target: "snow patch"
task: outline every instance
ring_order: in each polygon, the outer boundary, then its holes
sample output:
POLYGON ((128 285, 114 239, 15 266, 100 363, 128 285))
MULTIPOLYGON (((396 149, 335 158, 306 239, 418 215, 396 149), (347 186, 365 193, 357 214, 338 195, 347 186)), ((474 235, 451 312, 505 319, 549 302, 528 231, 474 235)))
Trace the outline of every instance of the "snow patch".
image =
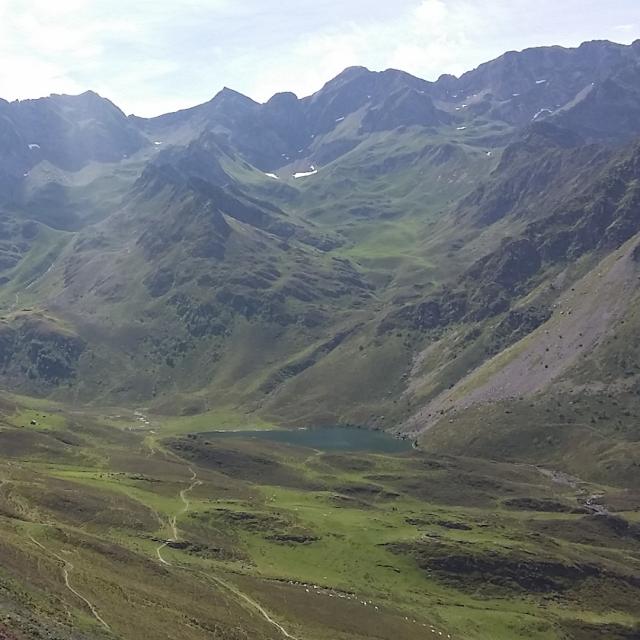
POLYGON ((279 178, 276 174, 272 173, 265 173, 265 177, 266 176, 273 179, 279 180, 279 178))
POLYGON ((458 129, 456 130, 460 131, 464 130, 468 127, 464 126, 461 126, 456 128, 458 129))
POLYGON ((317 174, 318 170, 312 164, 310 168, 311 170, 307 172, 302 172, 294 173, 292 178, 297 179, 302 178, 317 174))
POLYGON ((41 149, 40 145, 36 143, 32 143, 28 145, 28 148, 31 150, 37 150, 41 149))
POLYGON ((547 80, 546 79, 542 79, 540 80, 536 80, 536 84, 543 84, 547 82, 547 80))
POLYGON ((163 144, 163 142, 161 141, 154 141, 154 145, 157 146, 159 146, 163 144))
POLYGON ((345 117, 343 116, 338 118, 334 121, 337 122, 341 122, 345 120, 345 117))
POLYGON ((512 97, 519 97, 520 95, 520 93, 514 93, 513 92, 512 97))
POLYGON ((491 157, 492 156, 492 152, 491 151, 487 151, 486 155, 487 157, 491 157))

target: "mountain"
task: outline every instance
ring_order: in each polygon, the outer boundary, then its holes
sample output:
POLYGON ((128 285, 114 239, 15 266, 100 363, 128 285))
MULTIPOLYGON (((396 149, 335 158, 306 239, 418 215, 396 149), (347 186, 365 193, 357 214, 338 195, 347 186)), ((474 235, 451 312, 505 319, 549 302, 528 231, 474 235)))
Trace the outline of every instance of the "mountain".
MULTIPOLYGON (((417 433, 422 442, 466 442, 466 436, 441 415, 443 400, 462 413, 513 395, 468 390, 495 369, 509 371, 512 355, 554 323, 562 300, 613 256, 631 256, 638 228, 636 202, 638 111, 637 74, 640 46, 591 41, 575 49, 548 47, 511 52, 461 76, 427 82, 400 71, 372 72, 362 67, 349 68, 307 99, 283 92, 262 105, 227 88, 203 105, 155 118, 126 117, 115 105, 94 93, 1 104, 3 149, 1 202, 0 301, 4 308, 0 375, 4 385, 22 393, 101 404, 150 404, 158 413, 193 414, 218 406, 286 424, 356 423, 417 433)), ((517 397, 540 393, 561 379, 570 388, 577 354, 589 361, 616 330, 613 315, 599 326, 598 333, 517 397)), ((609 380, 628 377, 611 358, 609 380)))
POLYGON ((415 639, 430 635, 473 640, 630 640, 638 637, 640 470, 640 150, 639 42, 626 46, 597 40, 573 49, 546 47, 510 52, 463 75, 427 82, 398 70, 347 69, 310 97, 281 92, 262 105, 228 88, 194 108, 147 119, 127 115, 93 92, 0 104, 0 639, 185 638, 415 639))
POLYGON ((124 114, 114 104, 90 91, 78 96, 55 95, 42 99, 0 103, 0 116, 2 124, 3 171, 18 178, 40 163, 47 163, 68 171, 77 171, 91 162, 117 162, 138 151, 148 143, 140 131, 129 122, 124 114))

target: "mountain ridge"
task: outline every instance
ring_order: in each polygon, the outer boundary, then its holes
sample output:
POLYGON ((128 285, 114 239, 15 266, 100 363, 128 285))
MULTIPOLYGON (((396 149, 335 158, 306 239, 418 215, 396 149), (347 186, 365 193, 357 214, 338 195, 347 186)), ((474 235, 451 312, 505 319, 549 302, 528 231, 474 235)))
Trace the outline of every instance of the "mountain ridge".
MULTIPOLYGON (((633 81, 640 59, 640 46, 595 41, 573 49, 547 47, 506 54, 461 76, 427 82, 395 69, 374 73, 363 67, 349 68, 308 98, 281 92, 262 105, 227 88, 202 105, 150 119, 128 116, 95 93, 0 105, 0 136, 7 148, 1 169, 0 301, 4 335, 0 379, 17 391, 95 403, 148 404, 177 415, 202 412, 215 405, 284 424, 345 423, 392 429, 412 424, 433 399, 530 337, 550 320, 557 297, 638 233, 635 138, 640 132, 640 99, 633 81), (54 133, 47 137, 31 124, 36 117, 54 133), (36 346, 24 350, 25 329, 36 346)), ((456 435, 446 420, 439 430, 456 435)))

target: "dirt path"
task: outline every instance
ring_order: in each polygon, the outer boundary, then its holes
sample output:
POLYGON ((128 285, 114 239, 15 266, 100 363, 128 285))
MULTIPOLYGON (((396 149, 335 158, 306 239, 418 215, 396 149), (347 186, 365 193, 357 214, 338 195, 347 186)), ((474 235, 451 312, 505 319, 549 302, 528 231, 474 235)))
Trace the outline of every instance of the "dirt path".
POLYGON ((170 543, 179 541, 179 531, 177 525, 177 520, 188 512, 190 508, 190 502, 186 496, 195 488, 203 483, 197 478, 197 474, 193 468, 189 466, 188 469, 192 475, 190 479, 191 483, 188 488, 183 489, 178 493, 183 505, 182 509, 170 518, 168 524, 171 530, 172 537, 156 548, 156 554, 160 562, 165 565, 172 566, 162 557, 162 550, 167 547, 170 543))
MULTIPOLYGON (((282 625, 272 618, 269 614, 259 603, 236 587, 219 577, 209 573, 199 572, 205 578, 214 582, 228 591, 256 611, 271 625, 275 628, 286 638, 290 640, 299 640, 298 638, 290 634, 282 625)), ((178 519, 189 511, 191 504, 187 496, 194 488, 203 484, 198 478, 196 471, 189 465, 188 469, 191 474, 190 485, 178 493, 183 505, 182 509, 169 519, 169 525, 172 531, 172 538, 157 547, 156 554, 159 560, 163 565, 172 566, 162 555, 162 550, 167 547, 170 543, 179 541, 179 532, 177 524, 178 519)), ((183 461, 178 456, 172 453, 171 455, 177 459, 183 461)), ((186 566, 181 568, 189 570, 186 566)))
POLYGON ((209 579, 213 581, 239 598, 255 610, 270 624, 274 627, 286 638, 293 640, 300 640, 295 636, 291 635, 283 626, 273 619, 265 609, 257 602, 233 585, 222 579, 214 575, 203 574, 209 579))
POLYGON ((197 478, 197 474, 192 467, 188 467, 188 468, 192 475, 190 480, 191 480, 190 486, 186 489, 180 491, 180 497, 184 505, 183 509, 175 516, 173 520, 174 532, 177 539, 177 530, 175 527, 175 523, 176 517, 179 517, 187 513, 190 507, 190 502, 187 498, 186 495, 192 491, 196 486, 202 485, 202 481, 197 478))
POLYGON ((74 570, 74 565, 54 552, 49 550, 31 535, 28 535, 30 540, 50 557, 63 564, 63 575, 66 588, 86 605, 89 609, 94 617, 105 629, 111 631, 110 627, 100 615, 93 603, 71 586, 70 581, 70 573, 74 570))
POLYGON ((155 440, 155 436, 151 435, 144 438, 144 445, 149 449, 149 453, 147 455, 148 459, 152 457, 156 454, 158 450, 156 446, 155 440))

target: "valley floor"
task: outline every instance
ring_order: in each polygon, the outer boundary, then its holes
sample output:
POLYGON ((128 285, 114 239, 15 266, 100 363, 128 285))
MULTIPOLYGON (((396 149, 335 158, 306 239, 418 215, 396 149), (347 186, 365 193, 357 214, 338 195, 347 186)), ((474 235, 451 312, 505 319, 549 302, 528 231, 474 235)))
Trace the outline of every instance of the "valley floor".
POLYGON ((105 418, 38 404, 25 408, 5 403, 0 440, 0 638, 122 639, 289 638, 300 640, 445 638, 471 640, 637 638, 640 627, 640 493, 586 483, 556 470, 449 456, 435 456, 416 450, 393 454, 318 450, 253 438, 190 434, 181 435, 161 420, 123 411, 105 418))

